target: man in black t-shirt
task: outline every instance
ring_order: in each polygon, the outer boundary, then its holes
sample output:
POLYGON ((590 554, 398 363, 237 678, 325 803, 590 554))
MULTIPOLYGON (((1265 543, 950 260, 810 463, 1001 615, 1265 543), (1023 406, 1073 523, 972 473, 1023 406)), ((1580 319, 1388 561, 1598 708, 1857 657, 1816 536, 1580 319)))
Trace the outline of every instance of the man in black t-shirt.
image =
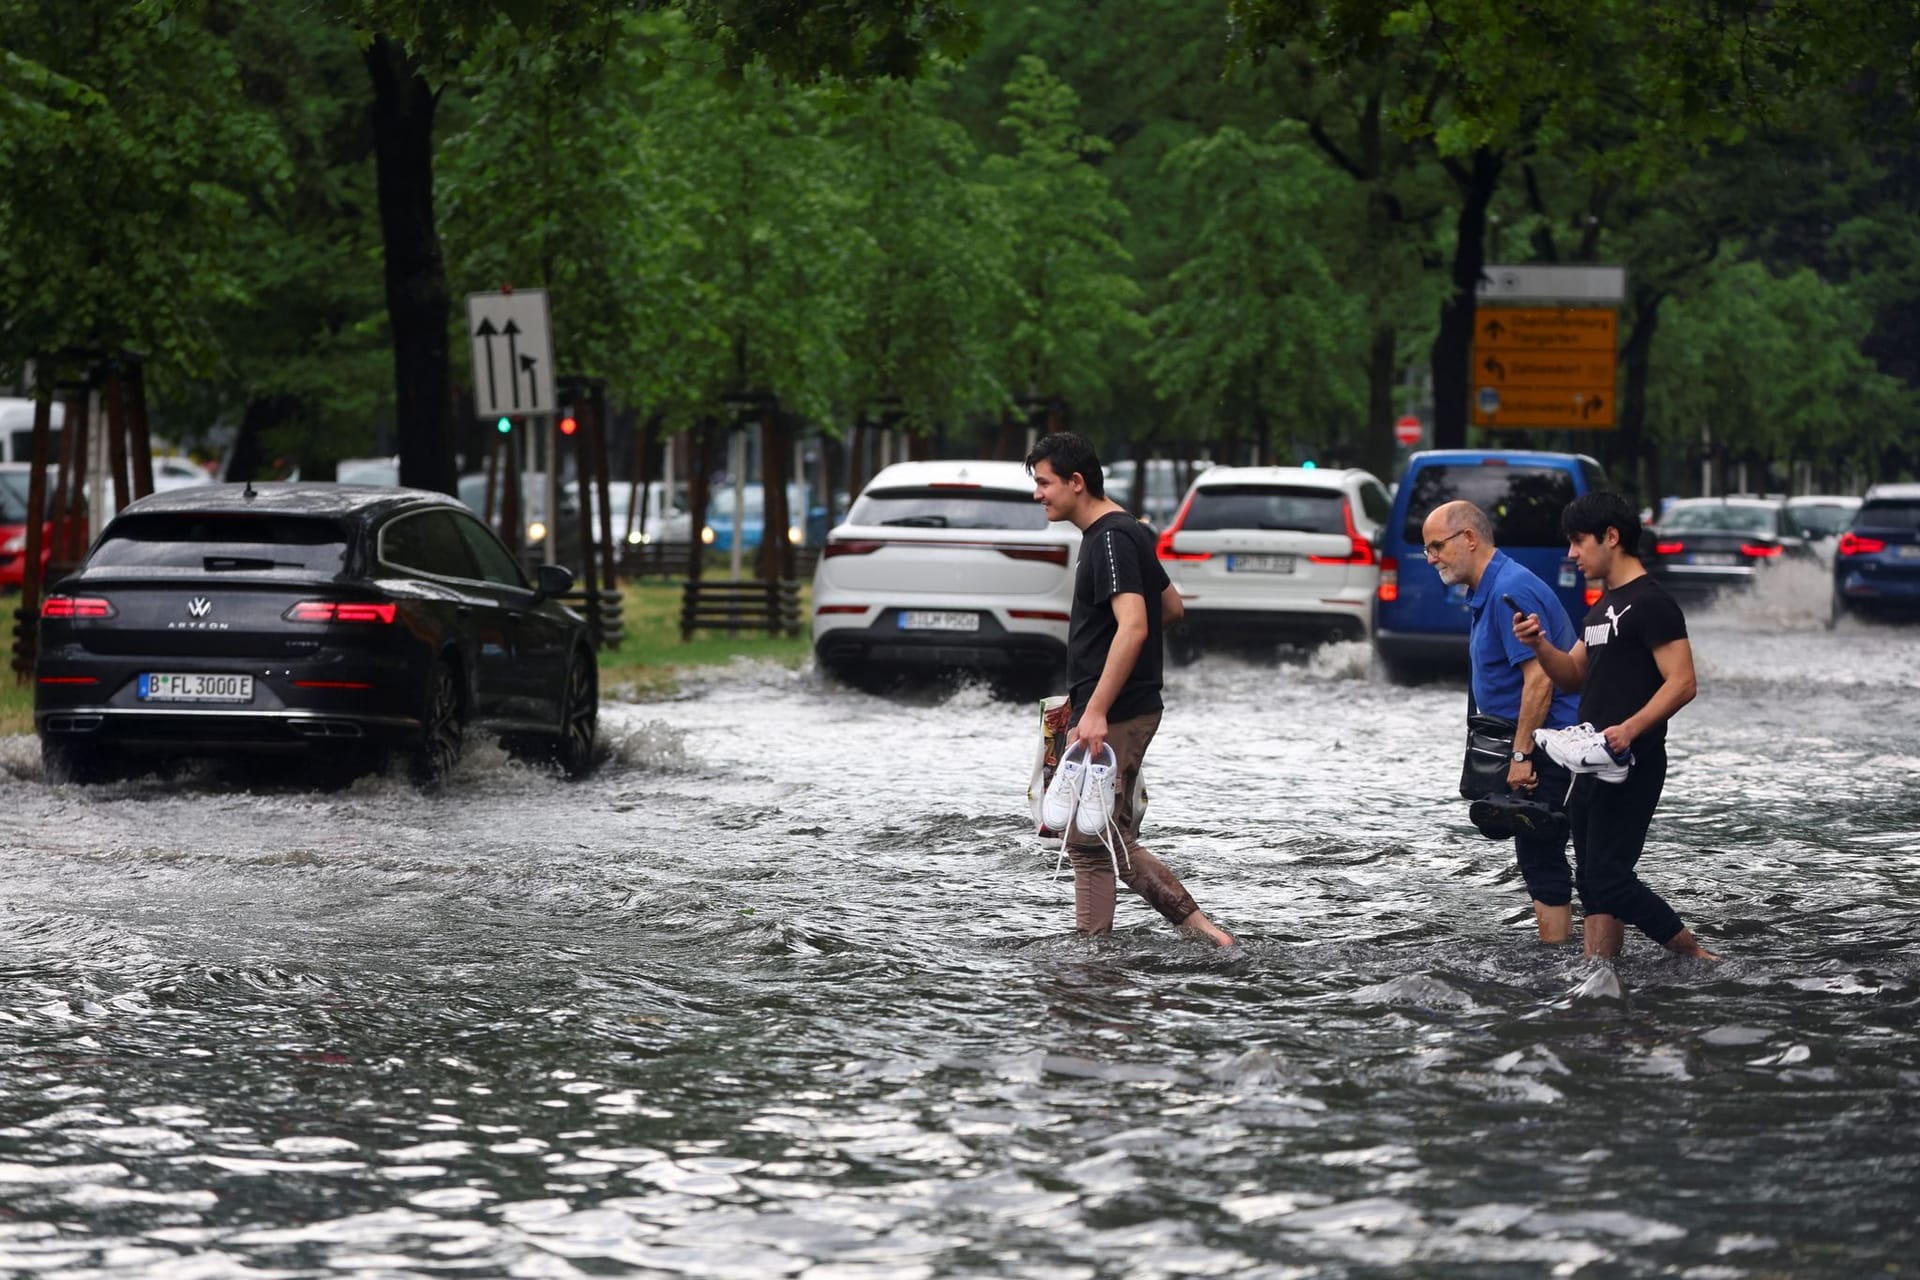
POLYGON ((1182 616, 1182 601, 1156 557, 1152 538, 1136 518, 1104 495, 1103 470, 1092 445, 1074 434, 1057 432, 1040 439, 1024 460, 1049 519, 1069 521, 1082 531, 1068 641, 1068 680, 1072 715, 1069 741, 1083 742, 1090 759, 1111 745, 1116 758, 1113 820, 1123 851, 1115 856, 1076 825, 1067 842, 1075 875, 1076 927, 1085 934, 1110 931, 1115 909, 1115 861, 1122 880, 1173 924, 1227 947, 1234 939, 1208 919, 1170 870, 1138 842, 1139 815, 1133 802, 1145 752, 1162 718, 1162 622, 1182 616))
POLYGON ((1585 910, 1584 937, 1587 955, 1616 956, 1629 923, 1672 951, 1702 959, 1714 959, 1670 906, 1639 879, 1635 871, 1663 787, 1667 764, 1665 745, 1667 720, 1695 696, 1697 686, 1684 615, 1668 593, 1647 575, 1637 555, 1641 522, 1633 509, 1618 493, 1594 492, 1577 499, 1562 512, 1562 528, 1582 575, 1603 581, 1606 590, 1585 617, 1582 633, 1568 652, 1554 647, 1533 614, 1515 620, 1514 636, 1531 647, 1558 688, 1581 692, 1580 717, 1602 733, 1617 760, 1632 754, 1626 778, 1611 782, 1594 773, 1578 774, 1567 806, 1576 858, 1575 884, 1585 910))

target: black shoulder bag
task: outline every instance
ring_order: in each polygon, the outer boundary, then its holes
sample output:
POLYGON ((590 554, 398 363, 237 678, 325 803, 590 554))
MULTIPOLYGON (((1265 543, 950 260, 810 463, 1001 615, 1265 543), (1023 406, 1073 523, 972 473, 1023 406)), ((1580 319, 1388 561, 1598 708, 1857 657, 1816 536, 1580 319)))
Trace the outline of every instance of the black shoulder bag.
POLYGON ((1469 683, 1466 748, 1459 790, 1462 797, 1471 800, 1508 791, 1507 778, 1512 762, 1513 739, 1518 723, 1509 718, 1479 713, 1469 683))

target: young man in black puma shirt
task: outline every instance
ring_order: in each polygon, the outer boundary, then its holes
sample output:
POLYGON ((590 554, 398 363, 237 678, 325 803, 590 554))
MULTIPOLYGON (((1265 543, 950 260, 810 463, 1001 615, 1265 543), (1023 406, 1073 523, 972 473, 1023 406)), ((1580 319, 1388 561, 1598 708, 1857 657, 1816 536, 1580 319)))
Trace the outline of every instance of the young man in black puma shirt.
POLYGON ((1670 595, 1648 576, 1636 553, 1640 537, 1639 517, 1620 494, 1594 491, 1577 499, 1562 512, 1562 530, 1583 576, 1603 581, 1606 591, 1586 615, 1583 632, 1569 651, 1561 651, 1545 636, 1535 615, 1522 615, 1514 624, 1514 636, 1534 650, 1542 667, 1560 689, 1582 692, 1579 715, 1601 732, 1617 758, 1630 749, 1634 760, 1625 779, 1610 783, 1591 773, 1577 775, 1568 805, 1576 862, 1575 884, 1585 910, 1584 937, 1587 955, 1617 956, 1629 923, 1672 951, 1697 958, 1714 959, 1675 912, 1635 872, 1666 777, 1666 722, 1695 696, 1697 686, 1684 615, 1670 595))
MULTIPOLYGON (((1235 940, 1212 922, 1166 866, 1137 841, 1139 817, 1131 803, 1145 753, 1162 719, 1162 623, 1182 616, 1180 597, 1155 555, 1153 539, 1135 517, 1104 495, 1103 469, 1091 444, 1074 434, 1055 432, 1042 438, 1024 459, 1048 519, 1069 521, 1082 531, 1068 641, 1068 675, 1072 720, 1069 740, 1085 742, 1090 759, 1109 744, 1115 752, 1117 787, 1113 816, 1123 847, 1118 857, 1120 878, 1172 924, 1223 947, 1235 940)), ((1111 930, 1115 908, 1114 859, 1102 845, 1081 838, 1067 844, 1075 876, 1077 929, 1096 935, 1111 930)))

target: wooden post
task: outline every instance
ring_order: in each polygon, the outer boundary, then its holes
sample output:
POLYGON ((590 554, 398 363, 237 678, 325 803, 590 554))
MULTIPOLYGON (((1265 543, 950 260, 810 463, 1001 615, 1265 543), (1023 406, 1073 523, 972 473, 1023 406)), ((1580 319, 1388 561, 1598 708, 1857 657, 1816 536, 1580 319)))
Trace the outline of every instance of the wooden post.
POLYGON ((67 497, 62 507, 68 516, 65 532, 56 551, 56 562, 63 570, 76 562, 88 541, 96 514, 88 508, 85 493, 86 474, 89 468, 89 394, 83 389, 67 398, 63 445, 70 443, 67 468, 61 480, 67 497))
POLYGON ((153 475, 150 432, 146 405, 143 361, 136 358, 127 362, 126 387, 128 395, 128 420, 131 431, 133 496, 136 500, 153 493, 153 475))
POLYGON ((583 429, 592 434, 593 479, 598 495, 601 535, 600 546, 603 568, 602 578, 609 590, 614 587, 617 579, 617 548, 612 531, 610 501, 611 483, 607 441, 609 426, 604 383, 595 380, 588 398, 589 412, 583 420, 583 429))
MULTIPOLYGON (((602 614, 603 607, 599 591, 600 578, 593 534, 594 505, 601 501, 604 516, 604 497, 594 484, 589 462, 592 452, 584 435, 592 430, 591 413, 580 413, 580 406, 575 405, 576 434, 574 439, 576 472, 578 479, 578 505, 582 559, 582 574, 587 616, 595 647, 604 647, 607 633, 602 614)), ((559 537, 557 511, 549 538, 555 543, 559 537)), ((557 471, 559 459, 551 458, 548 464, 557 471)))
POLYGON ((122 378, 117 369, 110 369, 105 381, 108 458, 112 473, 112 493, 116 513, 127 505, 129 499, 127 429, 122 378))

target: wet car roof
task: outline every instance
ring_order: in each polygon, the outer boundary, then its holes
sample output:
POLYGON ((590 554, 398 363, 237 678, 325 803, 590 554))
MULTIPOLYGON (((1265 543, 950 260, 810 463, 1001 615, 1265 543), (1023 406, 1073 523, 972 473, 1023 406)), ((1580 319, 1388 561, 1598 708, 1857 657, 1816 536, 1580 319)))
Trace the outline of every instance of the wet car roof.
POLYGON ((262 483, 251 486, 233 483, 209 484, 159 492, 129 504, 120 514, 269 512, 280 515, 376 518, 395 510, 441 506, 463 511, 467 509, 451 496, 431 491, 385 486, 367 486, 312 482, 308 483, 262 483))

